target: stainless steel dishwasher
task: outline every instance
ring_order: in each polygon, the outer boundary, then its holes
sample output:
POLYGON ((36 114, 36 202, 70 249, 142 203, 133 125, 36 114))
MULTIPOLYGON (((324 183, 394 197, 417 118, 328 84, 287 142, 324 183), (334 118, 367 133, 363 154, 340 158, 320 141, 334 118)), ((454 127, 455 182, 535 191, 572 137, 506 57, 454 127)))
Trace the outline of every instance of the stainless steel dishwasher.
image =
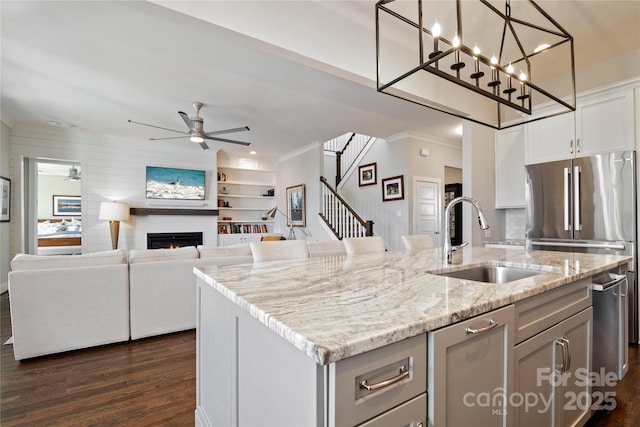
POLYGON ((600 378, 603 374, 615 373, 618 380, 622 379, 628 369, 628 283, 627 276, 623 274, 615 274, 608 272, 593 278, 593 295, 593 360, 592 371, 598 373, 600 378))

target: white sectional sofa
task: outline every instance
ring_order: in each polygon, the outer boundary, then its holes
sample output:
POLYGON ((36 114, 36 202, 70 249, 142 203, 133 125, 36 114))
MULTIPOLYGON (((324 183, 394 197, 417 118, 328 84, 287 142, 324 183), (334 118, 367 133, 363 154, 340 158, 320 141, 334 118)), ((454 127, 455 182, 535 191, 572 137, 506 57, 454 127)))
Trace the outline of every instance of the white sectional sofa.
MULTIPOLYGON (((128 262, 125 251, 119 250, 80 255, 42 256, 19 254, 11 261, 12 270, 9 274, 9 287, 14 343, 14 355, 17 360, 94 346, 192 329, 196 327, 196 281, 193 271, 194 267, 248 263, 254 262, 249 243, 226 247, 202 246, 170 249, 130 250, 128 262)), ((308 257, 322 257, 347 254, 341 241, 308 241, 308 257)))
POLYGON ((8 276, 13 334, 14 359, 19 360, 55 353, 129 340, 129 277, 125 251, 117 250, 83 255, 42 256, 19 254, 11 262, 12 270, 8 276))
POLYGON ((198 246, 172 249, 131 250, 129 254, 130 294, 130 320, 131 338, 135 339, 196 328, 196 284, 193 267, 212 265, 222 265, 252 262, 251 250, 246 246, 227 248, 198 246))

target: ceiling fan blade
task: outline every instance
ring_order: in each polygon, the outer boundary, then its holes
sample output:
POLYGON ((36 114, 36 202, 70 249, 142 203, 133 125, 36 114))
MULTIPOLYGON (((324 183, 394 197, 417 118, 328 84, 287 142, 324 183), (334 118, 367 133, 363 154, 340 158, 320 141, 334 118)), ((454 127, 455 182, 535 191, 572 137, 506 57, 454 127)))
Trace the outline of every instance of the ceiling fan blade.
POLYGON ((149 138, 149 140, 154 141, 164 140, 175 139, 181 139, 189 137, 187 133, 186 136, 171 137, 159 138, 149 138))
POLYGON ((194 128, 194 125, 192 121, 189 116, 185 113, 181 111, 178 112, 178 113, 182 118, 187 126, 190 130, 194 128))
POLYGON ((205 139, 218 141, 232 143, 246 146, 250 145, 250 143, 228 139, 215 137, 205 134, 204 137, 205 139))
POLYGON ((209 147, 204 141, 199 144, 203 149, 209 149, 209 147))
POLYGON ((127 121, 130 123, 132 123, 146 126, 161 129, 166 130, 183 134, 188 135, 190 134, 187 132, 175 130, 158 126, 148 124, 134 121, 130 120, 127 121))
POLYGON ((210 132, 206 132, 205 135, 208 136, 212 136, 222 134, 232 133, 239 132, 248 131, 251 129, 247 126, 236 128, 235 128, 210 132))

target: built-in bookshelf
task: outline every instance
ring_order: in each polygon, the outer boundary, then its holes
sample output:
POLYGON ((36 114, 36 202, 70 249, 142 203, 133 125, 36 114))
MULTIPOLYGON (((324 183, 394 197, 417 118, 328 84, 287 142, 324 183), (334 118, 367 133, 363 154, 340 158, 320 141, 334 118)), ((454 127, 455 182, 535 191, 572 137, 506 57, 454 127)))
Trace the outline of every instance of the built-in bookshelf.
POLYGON ((217 174, 217 201, 219 214, 218 219, 218 244, 222 246, 229 244, 237 243, 237 238, 231 239, 229 235, 245 235, 252 240, 258 240, 263 235, 272 233, 274 221, 272 217, 267 217, 267 212, 275 206, 275 171, 271 170, 225 165, 219 162, 217 174))

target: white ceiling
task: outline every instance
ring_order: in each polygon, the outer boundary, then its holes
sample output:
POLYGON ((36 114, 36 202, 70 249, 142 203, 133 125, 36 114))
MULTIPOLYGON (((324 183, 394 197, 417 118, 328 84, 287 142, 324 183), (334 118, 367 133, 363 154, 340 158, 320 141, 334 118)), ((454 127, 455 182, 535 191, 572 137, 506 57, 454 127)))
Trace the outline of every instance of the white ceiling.
MULTIPOLYGON (((385 137, 407 130, 459 142, 452 132, 459 119, 375 92, 374 1, 220 1, 148 2, 6 1, 0 1, 1 27, 1 119, 13 127, 42 125, 52 120, 91 132, 145 139, 175 136, 172 132, 127 123, 128 119, 177 130, 187 129, 177 113, 179 109, 193 115, 192 101, 202 101, 205 132, 248 125, 252 131, 219 136, 248 141, 259 155, 279 157, 314 142, 320 142, 350 131, 385 137)), ((640 48, 640 1, 544 1, 538 2, 575 38, 577 67, 640 48)), ((148 144, 166 144, 198 154, 201 147, 186 140, 154 142, 148 144)), ((223 150, 241 156, 249 149, 222 143, 223 150)))

